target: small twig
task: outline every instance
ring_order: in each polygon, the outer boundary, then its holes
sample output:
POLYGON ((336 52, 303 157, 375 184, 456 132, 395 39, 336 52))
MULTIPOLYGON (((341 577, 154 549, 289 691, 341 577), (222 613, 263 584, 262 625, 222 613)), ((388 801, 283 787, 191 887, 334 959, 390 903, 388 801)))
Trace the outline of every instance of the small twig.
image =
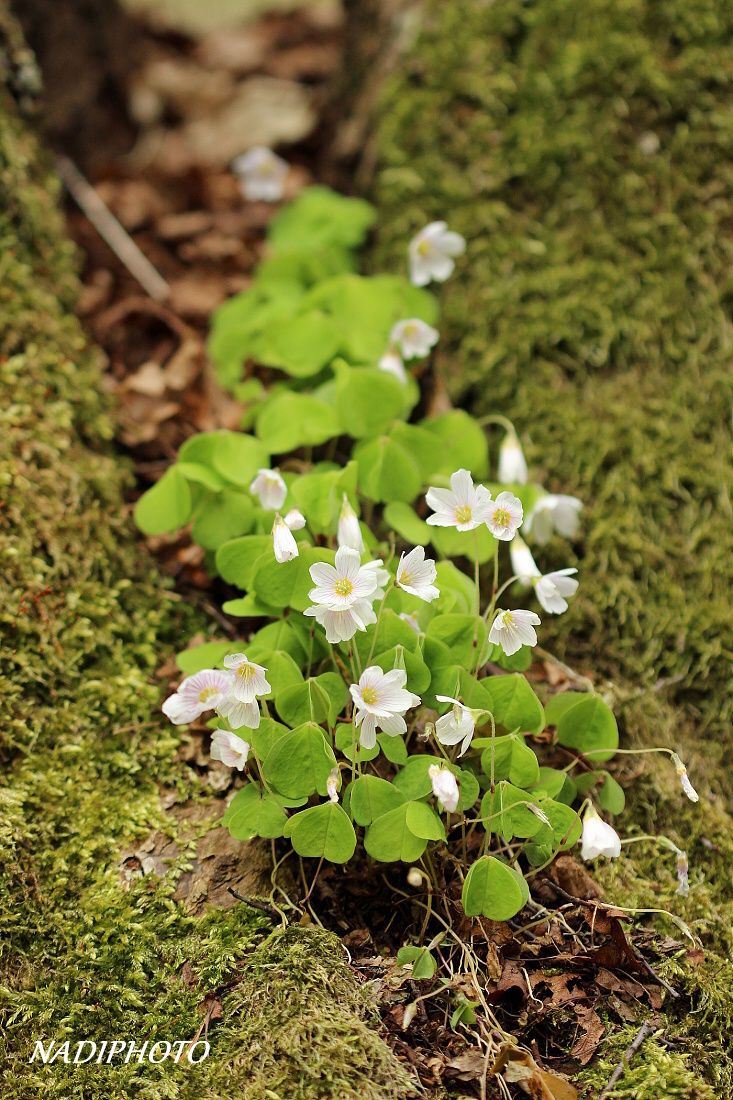
POLYGON ((676 990, 664 979, 655 971, 643 955, 637 950, 635 953, 638 960, 652 978, 670 994, 675 999, 679 999, 680 993, 676 990))
POLYGON ((615 1086, 624 1073, 629 1063, 647 1038, 661 1030, 659 1026, 647 1020, 642 1025, 632 1042, 624 1054, 622 1060, 615 1068, 608 1082, 599 1095, 598 1100, 604 1100, 608 1097, 615 1086))
POLYGON ((66 156, 57 159, 56 170, 73 198, 94 227, 137 281, 151 298, 162 301, 170 295, 170 287, 131 238, 75 164, 66 156))
POLYGON ((280 922, 281 918, 274 908, 268 905, 243 895, 230 886, 227 886, 228 891, 233 897, 251 907, 264 913, 274 920, 280 922))

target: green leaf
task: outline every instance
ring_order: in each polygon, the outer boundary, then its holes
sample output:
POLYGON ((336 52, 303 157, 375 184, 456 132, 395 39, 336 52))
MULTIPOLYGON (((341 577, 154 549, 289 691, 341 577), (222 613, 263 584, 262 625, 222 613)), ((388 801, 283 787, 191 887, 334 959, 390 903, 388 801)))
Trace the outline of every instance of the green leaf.
POLYGON ((427 840, 415 836, 408 827, 406 817, 409 803, 405 803, 379 817, 367 827, 364 839, 364 846, 369 855, 381 862, 400 862, 413 863, 421 857, 427 845, 427 840))
POLYGON ((286 814, 273 797, 268 794, 261 796, 259 790, 252 783, 235 794, 222 822, 228 829, 234 839, 245 840, 257 835, 265 838, 274 839, 282 836, 288 819, 286 814))
POLYGON ((317 562, 335 563, 335 552, 323 547, 314 548, 306 543, 301 543, 299 547, 299 556, 290 561, 279 564, 274 556, 274 552, 258 561, 251 584, 254 593, 261 602, 268 605, 282 608, 288 606, 302 612, 312 604, 308 594, 314 586, 309 570, 311 566, 317 562))
POLYGON ((408 758, 405 743, 402 736, 379 733, 377 736, 377 741, 388 761, 399 766, 406 764, 408 758))
POLYGON ((545 716, 547 724, 557 726, 559 721, 569 710, 583 702, 590 697, 588 693, 584 693, 572 691, 568 691, 553 696, 549 698, 545 706, 545 716))
POLYGON ((320 723, 327 720, 331 706, 331 700, 324 688, 314 678, 310 678, 304 682, 288 687, 278 694, 275 703, 279 716, 291 727, 299 727, 306 723, 320 723))
POLYGON ((358 732, 352 724, 343 722, 337 725, 335 731, 335 740, 336 748, 351 762, 353 757, 358 763, 367 762, 379 756, 379 747, 375 746, 369 750, 360 746, 358 732), (354 758, 352 751, 356 744, 356 754, 354 758))
POLYGON ((544 827, 542 821, 529 808, 527 803, 535 800, 531 794, 514 786, 505 780, 497 784, 493 797, 489 790, 482 799, 480 813, 487 831, 498 832, 508 843, 515 836, 522 838, 532 837, 544 827))
POLYGON ((569 806, 546 797, 540 801, 538 805, 550 822, 549 826, 544 825, 532 838, 532 846, 536 845, 540 849, 549 848, 549 854, 537 851, 538 861, 535 865, 545 861, 553 852, 564 851, 572 847, 580 838, 582 831, 582 823, 577 813, 569 806))
POLYGON ((134 519, 139 529, 146 535, 157 535, 174 531, 185 525, 191 517, 192 501, 191 492, 188 481, 175 465, 167 470, 159 481, 142 495, 135 506, 134 519))
POLYGON ((492 920, 503 921, 511 919, 522 909, 529 899, 529 889, 523 876, 517 871, 493 856, 484 856, 476 861, 469 870, 463 885, 462 900, 464 911, 467 916, 477 916, 482 915, 492 920))
POLYGON ((486 526, 482 525, 479 529, 468 532, 461 532, 454 528, 438 527, 431 527, 432 541, 438 552, 446 557, 458 557, 463 556, 473 562, 476 549, 476 542, 478 542, 478 557, 479 563, 484 563, 493 559, 495 550, 495 540, 486 526))
POLYGON ((351 814, 355 822, 362 826, 367 826, 380 817, 406 802, 405 795, 384 779, 371 775, 365 775, 356 779, 351 790, 351 814))
MULTIPOLYGON (((508 779, 516 786, 526 789, 537 783, 540 777, 539 763, 533 750, 527 745, 523 736, 517 732, 508 735, 496 737, 494 745, 494 781, 508 779)), ((481 759, 481 767, 486 775, 491 775, 491 738, 474 739, 473 748, 485 747, 481 759)))
POLYGON ((426 629, 426 639, 437 640, 450 649, 454 662, 459 664, 469 671, 473 671, 478 662, 478 658, 484 647, 487 635, 487 626, 481 618, 478 622, 478 629, 475 615, 443 614, 431 620, 426 629))
POLYGON ((603 778, 602 783, 597 792, 600 806, 609 813, 616 814, 622 813, 625 807, 625 794, 623 789, 613 777, 607 771, 601 771, 603 778))
POLYGON ((306 445, 318 445, 342 433, 342 427, 337 411, 330 405, 310 395, 285 390, 268 400, 257 415, 256 432, 259 439, 264 441, 271 453, 282 454, 306 445))
POLYGON ((308 721, 276 740, 263 763, 263 773, 267 782, 287 796, 295 798, 308 797, 316 791, 321 795, 327 795, 326 781, 336 762, 333 752, 320 726, 308 721))
POLYGON ((411 966, 411 975, 414 980, 429 979, 433 977, 436 971, 436 962, 427 947, 409 946, 398 949, 397 964, 402 967, 411 966))
POLYGON ((373 501, 393 502, 397 501, 410 502, 419 494, 422 484, 419 468, 411 454, 393 440, 385 435, 365 441, 354 449, 354 457, 358 464, 360 489, 364 496, 373 501))
POLYGON ((485 433, 475 419, 462 410, 454 410, 442 416, 421 421, 419 427, 436 435, 439 442, 435 449, 435 462, 432 474, 442 474, 447 477, 460 468, 467 468, 477 480, 486 477, 488 470, 488 446, 485 433))
POLYGON ((305 251, 315 251, 335 245, 353 248, 362 243, 368 230, 376 218, 376 209, 363 199, 348 198, 324 186, 318 185, 303 189, 295 200, 282 208, 270 224, 267 235, 268 242, 273 252, 295 248, 305 251))
POLYGON ((545 714, 541 705, 525 677, 517 672, 513 674, 492 676, 483 682, 493 699, 493 710, 495 721, 511 731, 518 730, 537 734, 544 728, 545 714))
POLYGON ((440 841, 444 842, 446 838, 443 824, 439 816, 432 807, 423 802, 417 801, 411 801, 407 804, 406 815, 406 824, 412 834, 427 840, 440 841))
POLYGON ((586 695, 581 702, 565 711, 557 722, 557 739, 560 744, 583 753, 593 752, 593 762, 605 761, 612 758, 619 743, 618 729, 615 717, 603 700, 594 695, 586 695))
POLYGON ((352 503, 356 503, 357 463, 351 460, 344 468, 309 473, 296 478, 290 486, 290 491, 297 507, 307 518, 309 529, 316 533, 329 533, 334 530, 342 504, 344 492, 352 503))
MULTIPOLYGON (((384 431, 391 421, 404 415, 407 391, 403 383, 391 375, 376 368, 357 367, 353 368, 342 362, 336 362, 336 406, 345 431, 354 438, 363 439, 384 431)), ((412 459, 420 481, 419 467, 412 459)), ((406 499, 404 496, 390 499, 406 499)), ((391 441, 396 448, 397 443, 391 441)))
POLYGON ((428 754, 409 756, 406 764, 397 774, 393 782, 394 786, 410 800, 416 800, 424 797, 432 793, 432 784, 429 774, 429 767, 437 762, 435 757, 428 754))
POLYGON ((296 624, 300 616, 291 615, 287 618, 268 624, 255 633, 250 643, 252 647, 257 648, 288 652, 301 668, 307 663, 308 655, 296 630, 296 624))
POLYGON ((289 818, 283 834, 290 837, 293 847, 298 854, 305 857, 323 857, 331 863, 346 863, 353 856, 356 845, 356 836, 352 824, 341 805, 329 802, 309 808, 289 818))
POLYGON ((420 696, 428 689, 431 681, 430 670, 418 656, 400 644, 372 657, 372 663, 382 668, 387 673, 395 668, 395 661, 400 652, 404 663, 404 667, 407 674, 407 689, 420 696))
POLYGON ((187 676, 193 675, 200 670, 220 667, 225 655, 232 652, 234 643, 230 641, 211 641, 195 647, 182 651, 176 655, 176 662, 180 670, 187 676))
POLYGON ((547 797, 571 806, 577 794, 577 786, 567 773, 543 765, 540 769, 540 776, 538 782, 534 785, 533 790, 543 791, 547 797))
POLYGON ((262 331, 255 342, 254 357, 264 366, 280 369, 293 377, 302 378, 310 377, 316 374, 332 361, 340 347, 340 333, 330 318, 315 311, 302 314, 297 314, 285 324, 273 322, 262 331))
POLYGON ((262 717, 257 729, 248 731, 248 738, 254 751, 261 761, 264 761, 274 744, 282 737, 291 732, 287 727, 271 718, 262 717))
POLYGON ((272 537, 268 535, 252 535, 230 540, 219 547, 216 553, 216 568, 223 579, 243 590, 249 589, 252 583, 255 565, 264 554, 272 550, 272 537))
POLYGON ((383 514, 384 522, 397 534, 414 546, 419 545, 426 546, 431 543, 434 531, 426 522, 418 517, 413 508, 403 501, 399 500, 394 500, 385 506, 383 514))
POLYGON ((227 482, 211 467, 203 464, 178 460, 176 467, 189 482, 202 485, 213 491, 219 491, 225 488, 227 482))
MULTIPOLYGON (((455 593, 461 605, 452 609, 457 613, 475 613, 476 601, 476 589, 473 580, 455 566, 451 561, 438 561, 436 565, 436 585, 441 593, 441 598, 436 602, 439 610, 447 614, 451 609, 443 605, 443 597, 449 591, 455 593)), ((437 529, 430 528, 431 532, 437 529)))
POLYGON ((196 506, 192 531, 192 539, 206 550, 216 550, 225 542, 246 533, 252 526, 254 514, 254 504, 249 496, 234 490, 226 490, 209 494, 196 506))
POLYGON ((479 796, 480 792, 480 787, 479 782, 475 774, 471 771, 467 769, 459 769, 452 765, 452 769, 456 775, 459 786, 459 796, 458 811, 465 811, 472 808, 479 796))
POLYGON ((280 615, 281 609, 262 604, 252 593, 243 597, 225 601, 221 606, 225 614, 235 617, 250 618, 264 617, 271 618, 280 615))
POLYGON ((248 489, 259 468, 269 468, 270 457, 267 450, 260 441, 248 434, 227 431, 220 433, 213 451, 213 464, 216 471, 232 483, 248 489))
MULTIPOLYGON (((383 652, 393 649, 399 645, 403 647, 406 652, 414 652, 418 647, 418 637, 409 625, 390 609, 386 607, 382 614, 377 637, 377 642, 373 649, 383 652)), ((375 625, 370 625, 366 632, 358 632, 349 644, 357 649, 362 666, 366 666, 375 633, 375 625)))

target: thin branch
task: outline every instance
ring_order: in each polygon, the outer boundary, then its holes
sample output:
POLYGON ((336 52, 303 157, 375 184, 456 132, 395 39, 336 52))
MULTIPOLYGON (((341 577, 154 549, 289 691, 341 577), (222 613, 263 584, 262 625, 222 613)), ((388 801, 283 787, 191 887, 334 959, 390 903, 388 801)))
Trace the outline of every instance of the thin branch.
POLYGON ((230 886, 227 887, 229 893, 238 900, 252 908, 260 911, 264 913, 274 920, 280 922, 281 918, 275 909, 268 905, 243 895, 230 886))
POLYGON ((617 1083, 624 1073, 630 1061, 640 1048, 647 1038, 661 1030, 659 1026, 647 1020, 642 1025, 635 1037, 623 1056, 622 1060, 615 1068, 608 1082, 600 1094, 597 1100, 605 1100, 611 1093, 617 1083))

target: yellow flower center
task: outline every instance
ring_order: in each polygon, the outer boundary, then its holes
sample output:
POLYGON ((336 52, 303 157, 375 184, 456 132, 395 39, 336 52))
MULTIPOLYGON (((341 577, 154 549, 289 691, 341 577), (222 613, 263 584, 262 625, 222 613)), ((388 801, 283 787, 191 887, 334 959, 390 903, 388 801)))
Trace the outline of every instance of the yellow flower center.
POLYGON ((408 337, 413 337, 417 335, 417 326, 414 324, 407 324, 404 329, 404 335, 408 337))
POLYGON ((218 689, 215 687, 208 687, 203 689, 200 693, 199 697, 199 701, 203 703, 207 702, 211 697, 218 694, 218 689))
POLYGON ((424 257, 430 255, 432 251, 433 247, 432 242, 426 239, 422 241, 418 244, 417 249, 418 254, 424 257))
POLYGON ((273 163, 269 161, 265 161, 259 165, 258 171, 261 176, 269 176, 273 174, 274 168, 273 163))
POLYGON ((342 577, 335 582, 334 589, 336 594, 342 597, 348 597, 353 591, 354 585, 347 577, 342 577))
POLYGON ((514 617, 510 611, 505 611, 502 616, 501 625, 506 628, 510 628, 514 626, 514 617))
POLYGON ((403 571, 400 575, 399 579, 401 586, 412 586, 412 578, 408 571, 403 571))
POLYGON ((256 673, 254 666, 248 663, 241 663, 237 669, 237 674, 244 679, 248 680, 254 677, 256 673))
POLYGON ((378 694, 375 688, 367 687, 362 690, 362 698, 365 703, 372 706, 376 704, 378 700, 378 694))
POLYGON ((472 516, 472 511, 470 505, 461 505, 456 510, 456 521, 461 524, 471 522, 472 516))
POLYGON ((494 515, 494 522, 499 525, 504 526, 508 526, 510 522, 510 517, 509 513, 506 509, 500 508, 495 510, 494 515))

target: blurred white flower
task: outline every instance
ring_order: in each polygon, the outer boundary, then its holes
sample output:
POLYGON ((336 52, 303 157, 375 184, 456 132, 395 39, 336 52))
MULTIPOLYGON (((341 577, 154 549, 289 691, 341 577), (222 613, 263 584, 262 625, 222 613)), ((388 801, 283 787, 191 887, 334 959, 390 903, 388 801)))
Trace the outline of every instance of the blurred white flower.
POLYGON ((537 501, 529 513, 525 525, 526 532, 531 533, 536 542, 541 545, 548 542, 554 531, 566 538, 570 539, 576 535, 579 525, 579 514, 584 504, 577 498, 567 495, 546 494, 537 501))
POLYGON ((438 719, 435 725, 435 736, 442 745, 454 745, 461 742, 460 757, 466 752, 474 733, 476 713, 454 698, 436 694, 437 701, 452 703, 452 709, 438 719))
POLYGON ((182 681, 175 693, 162 704, 162 712, 176 725, 188 724, 208 710, 215 709, 231 689, 233 682, 233 675, 229 672, 207 669, 198 672, 182 681))
POLYGON ((528 469, 524 454, 518 437, 514 431, 509 431, 500 446, 499 454, 498 475, 499 482, 503 484, 526 484, 528 477, 528 469))
POLYGON ((438 800, 443 810, 454 813, 459 803, 460 795, 459 787, 455 775, 447 768, 436 764, 429 767, 429 774, 431 781, 433 794, 438 800))
POLYGON ((425 226, 411 241, 408 248, 410 279, 414 286, 425 286, 432 280, 443 282, 449 278, 455 267, 453 257, 463 254, 466 248, 466 241, 460 234, 448 230, 446 221, 436 221, 425 226))
POLYGON ((689 866, 686 852, 679 850, 677 851, 676 866, 678 881, 678 887, 675 894, 685 897, 689 894, 689 883, 688 878, 689 866))
POLYGON ((539 578, 532 581, 538 601, 545 611, 551 614, 561 614, 569 608, 566 597, 575 595, 578 588, 578 581, 573 578, 573 574, 577 573, 577 568, 566 568, 543 575, 539 578))
POLYGON ((520 536, 516 535, 511 543, 510 550, 512 573, 525 585, 532 583, 533 579, 541 577, 541 572, 536 564, 528 546, 520 536))
POLYGON ((389 338, 390 345, 399 348, 402 358, 406 360, 426 357, 439 338, 439 334, 437 330, 418 318, 413 318, 397 322, 391 330, 389 338))
POLYGON ((336 611, 342 611, 354 606, 357 602, 366 600, 373 594, 378 582, 376 568, 361 567, 361 558, 359 552, 347 546, 340 546, 336 553, 334 566, 324 562, 317 562, 310 567, 310 574, 315 586, 308 594, 314 603, 336 611))
POLYGON ((414 888, 418 888, 422 886, 425 877, 423 872, 417 867, 413 866, 409 870, 406 877, 409 885, 414 888))
POLYGON ((533 646, 537 644, 537 636, 534 627, 540 624, 541 620, 534 612, 521 609, 517 610, 507 610, 498 612, 494 620, 489 633, 489 642, 500 645, 505 655, 510 656, 519 651, 523 645, 533 646))
POLYGON ((609 859, 620 856, 621 850, 620 838, 613 828, 602 820, 592 805, 587 808, 583 820, 581 843, 581 859, 586 860, 592 860, 602 855, 609 859))
POLYGON ((452 474, 450 479, 451 489, 429 487, 425 498, 428 505, 435 513, 427 518, 427 524, 446 527, 454 526, 460 531, 468 531, 476 529, 489 518, 492 500, 490 491, 482 485, 474 486, 472 477, 468 470, 462 468, 452 474))
POLYGON ((330 802, 334 803, 338 803, 339 799, 338 795, 338 791, 340 779, 340 772, 338 766, 335 766, 331 771, 327 779, 327 791, 330 802))
POLYGON ((520 500, 511 491, 503 491, 497 496, 496 500, 491 502, 489 509, 489 514, 485 522, 489 530, 494 537, 502 541, 511 541, 522 523, 523 515, 523 508, 520 500))
POLYGON ((419 622, 419 612, 416 610, 410 613, 402 612, 398 617, 403 621, 418 635, 422 634, 419 622))
POLYGON ((240 187, 245 198, 249 201, 278 202, 283 196, 285 179, 289 170, 289 164, 266 147, 256 146, 238 157, 231 163, 232 170, 239 179, 240 187))
POLYGON ((284 521, 290 530, 299 530, 305 527, 306 523, 306 520, 302 513, 297 509, 291 509, 285 514, 284 521))
POLYGON ((699 802, 699 796, 689 780, 686 766, 682 762, 679 756, 674 752, 671 757, 684 792, 690 801, 695 802, 699 802))
POLYGON ((210 755, 212 759, 219 760, 227 766, 233 768, 237 768, 240 772, 244 769, 250 750, 250 745, 236 734, 217 728, 212 734, 212 738, 210 755))
POLYGON ((408 375, 405 369, 403 361, 399 354, 393 350, 389 350, 378 360, 378 368, 383 371, 394 376, 402 383, 406 385, 408 381, 408 375))
POLYGON ((338 522, 337 539, 339 547, 345 546, 357 551, 360 555, 365 553, 365 546, 358 518, 349 501, 346 493, 344 493, 338 522))
POLYGON ((266 678, 267 669, 263 666, 248 660, 245 653, 235 653, 225 657, 223 662, 226 668, 232 670, 234 674, 234 680, 230 694, 239 702, 246 703, 252 703, 258 695, 268 695, 272 689, 266 678))
POLYGON ((250 485, 250 492, 258 497, 261 507, 267 510, 279 511, 282 507, 287 496, 287 487, 278 469, 271 469, 260 468, 257 475, 250 485))
POLYGON ((406 689, 407 675, 404 670, 396 669, 386 673, 378 666, 370 666, 363 671, 357 684, 350 684, 350 691, 355 707, 354 724, 360 731, 360 744, 368 750, 376 745, 376 728, 392 736, 405 733, 407 728, 403 715, 407 710, 420 705, 421 699, 406 689))
POLYGON ((381 602, 384 598, 387 586, 389 586, 392 580, 389 570, 385 568, 381 559, 368 560, 362 564, 362 569, 373 572, 376 579, 376 586, 373 592, 369 595, 368 600, 372 605, 376 602, 381 602))
POLYGON ((426 602, 430 602, 440 596, 439 590, 434 584, 437 574, 435 562, 430 559, 425 560, 425 552, 423 546, 417 546, 407 554, 402 553, 396 574, 396 582, 402 589, 426 602))

